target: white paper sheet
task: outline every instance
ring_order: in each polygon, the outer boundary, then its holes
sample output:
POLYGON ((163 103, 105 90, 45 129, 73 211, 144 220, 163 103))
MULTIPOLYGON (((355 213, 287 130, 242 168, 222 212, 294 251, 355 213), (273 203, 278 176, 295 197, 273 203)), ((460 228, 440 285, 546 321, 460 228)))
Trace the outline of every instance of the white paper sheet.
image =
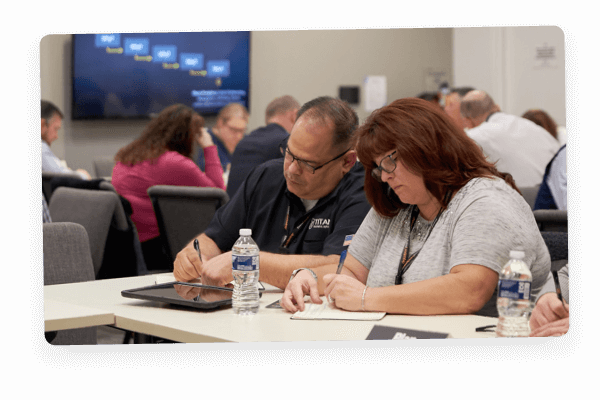
POLYGON ((305 310, 296 312, 292 315, 291 319, 328 320, 367 320, 371 321, 376 320, 380 320, 385 316, 386 312, 354 312, 342 310, 329 303, 324 299, 323 304, 305 303, 305 310))
POLYGON ((365 98, 365 111, 372 111, 382 107, 386 105, 387 101, 387 80, 386 76, 366 76, 364 84, 365 98))

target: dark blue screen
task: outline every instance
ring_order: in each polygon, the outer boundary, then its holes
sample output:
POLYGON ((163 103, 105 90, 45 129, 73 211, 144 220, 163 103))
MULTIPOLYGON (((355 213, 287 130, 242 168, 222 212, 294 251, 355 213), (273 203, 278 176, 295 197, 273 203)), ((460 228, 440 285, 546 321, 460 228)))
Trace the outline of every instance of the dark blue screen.
POLYGON ((187 105, 204 115, 217 113, 222 107, 231 102, 238 102, 249 108, 249 32, 200 32, 196 33, 139 33, 73 34, 73 100, 72 115, 73 119, 133 118, 146 117, 157 114, 170 105, 180 103, 187 105))

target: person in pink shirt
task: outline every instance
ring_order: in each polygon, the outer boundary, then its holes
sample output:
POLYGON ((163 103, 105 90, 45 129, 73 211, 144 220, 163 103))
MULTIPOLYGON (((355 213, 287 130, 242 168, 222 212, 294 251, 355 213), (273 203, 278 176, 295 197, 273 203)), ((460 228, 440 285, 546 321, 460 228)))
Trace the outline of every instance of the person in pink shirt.
POLYGON ((133 210, 131 218, 137 229, 146 265, 149 270, 168 269, 172 264, 162 249, 156 217, 147 191, 151 186, 164 185, 214 187, 225 190, 223 171, 216 148, 210 135, 203 129, 204 119, 191 108, 181 104, 176 104, 166 108, 146 126, 140 137, 118 151, 115 157, 116 164, 112 174, 112 183, 118 193, 130 202, 133 210), (203 150, 206 161, 204 173, 191 158, 195 140, 203 150))

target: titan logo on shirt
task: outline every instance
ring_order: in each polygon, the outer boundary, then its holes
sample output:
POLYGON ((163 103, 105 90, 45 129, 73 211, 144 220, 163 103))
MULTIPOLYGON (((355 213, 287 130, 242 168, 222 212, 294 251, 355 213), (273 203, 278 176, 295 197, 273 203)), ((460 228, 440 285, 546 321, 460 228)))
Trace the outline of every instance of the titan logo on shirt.
POLYGON ((321 229, 329 229, 330 223, 330 219, 322 218, 312 218, 311 223, 310 221, 309 229, 314 229, 312 228, 321 229))

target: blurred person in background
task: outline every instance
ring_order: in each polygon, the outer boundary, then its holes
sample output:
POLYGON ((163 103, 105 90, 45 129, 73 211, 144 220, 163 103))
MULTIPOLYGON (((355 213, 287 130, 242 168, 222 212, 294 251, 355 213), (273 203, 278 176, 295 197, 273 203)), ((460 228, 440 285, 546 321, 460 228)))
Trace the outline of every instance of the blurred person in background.
POLYGON ((90 180, 91 176, 85 169, 78 169, 74 171, 66 166, 50 149, 51 144, 58 138, 58 132, 62 125, 63 114, 54 104, 48 101, 41 100, 41 127, 42 161, 42 172, 69 173, 75 172, 83 179, 90 180))
POLYGON ((148 270, 170 269, 172 262, 164 252, 153 207, 147 191, 151 186, 164 185, 207 187, 216 187, 224 190, 223 172, 216 148, 210 135, 202 129, 205 120, 190 107, 180 104, 176 104, 166 108, 153 120, 149 123, 138 138, 118 151, 115 157, 116 164, 112 174, 112 183, 118 193, 130 202, 133 210, 131 217, 136 227, 148 270), (201 171, 191 158, 196 141, 202 149, 205 159, 206 172, 201 171))
POLYGON ((449 95, 446 95, 444 103, 444 110, 461 129, 465 129, 467 127, 466 123, 462 117, 460 111, 460 104, 463 98, 466 94, 475 89, 470 87, 461 87, 450 89, 449 95))
POLYGON ((502 112, 500 108, 494 101, 488 93, 478 90, 472 90, 465 95, 460 104, 461 114, 465 121, 468 129, 467 133, 481 148, 490 163, 494 163, 498 169, 512 175, 518 187, 532 187, 541 183, 546 166, 559 149, 560 145, 547 131, 529 120, 502 112))
POLYGON ((265 120, 266 126, 256 129, 242 139, 238 144, 231 160, 231 168, 228 179, 227 186, 227 193, 231 199, 234 194, 253 168, 269 160, 282 157, 279 146, 282 142, 287 139, 295 122, 297 113, 300 108, 298 101, 291 96, 287 95, 275 99, 267 106, 265 114, 265 120))
MULTIPOLYGON (((223 171, 228 173, 231 165, 231 159, 237 145, 244 136, 247 126, 249 118, 249 114, 246 108, 242 105, 238 103, 230 103, 219 111, 215 125, 209 129, 203 128, 210 135, 218 150, 218 154, 223 171)), ((199 152, 197 159, 197 163, 201 170, 205 171, 205 158, 203 152, 199 152)))

